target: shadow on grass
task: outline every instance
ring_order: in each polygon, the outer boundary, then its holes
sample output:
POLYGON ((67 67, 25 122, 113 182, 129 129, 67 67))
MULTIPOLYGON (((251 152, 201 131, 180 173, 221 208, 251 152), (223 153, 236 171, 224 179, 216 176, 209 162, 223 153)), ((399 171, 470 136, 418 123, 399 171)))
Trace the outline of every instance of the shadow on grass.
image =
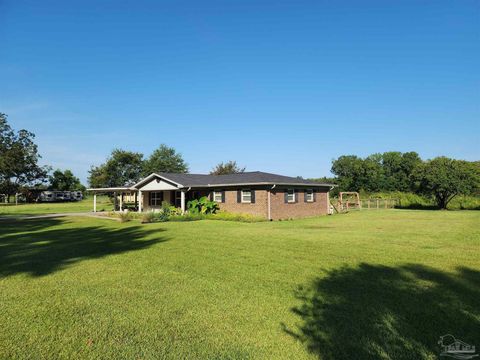
POLYGON ((466 268, 458 268, 457 274, 449 274, 430 268, 419 265, 409 265, 398 267, 375 266, 363 264, 357 268, 347 267, 328 272, 325 277, 318 278, 310 286, 298 288, 296 295, 301 304, 291 310, 301 319, 297 329, 290 329, 283 325, 284 331, 303 342, 309 351, 322 359, 436 359, 440 352, 438 341, 440 336, 449 333, 470 344, 480 346, 480 271, 466 268))
POLYGON ((143 239, 151 233, 159 233, 162 229, 146 230, 140 226, 109 227, 97 226, 83 226, 63 228, 52 228, 53 226, 68 223, 68 220, 56 218, 50 219, 26 220, 4 223, 0 223, 0 277, 23 273, 27 273, 33 276, 43 276, 59 270, 70 264, 87 259, 98 258, 109 255, 144 249, 157 243, 167 241, 163 236, 148 240, 143 239))
POLYGON ((440 210, 440 208, 439 207, 435 205, 431 205, 419 204, 413 203, 415 204, 403 205, 397 205, 396 204, 395 209, 416 210, 440 210))

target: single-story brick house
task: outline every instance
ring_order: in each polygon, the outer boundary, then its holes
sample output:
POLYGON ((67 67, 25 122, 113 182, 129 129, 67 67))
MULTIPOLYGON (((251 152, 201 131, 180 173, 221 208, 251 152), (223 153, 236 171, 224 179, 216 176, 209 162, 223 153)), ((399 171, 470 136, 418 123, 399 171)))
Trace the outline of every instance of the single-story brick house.
POLYGON ((153 173, 131 186, 121 187, 88 189, 94 193, 94 211, 96 211, 96 194, 103 192, 115 192, 116 208, 121 210, 125 200, 136 203, 139 212, 158 209, 164 201, 180 208, 185 211, 186 203, 190 200, 206 196, 212 200, 218 202, 220 209, 230 212, 250 214, 273 220, 280 219, 297 218, 328 214, 330 206, 329 199, 329 191, 335 186, 331 184, 324 184, 302 179, 256 171, 225 175, 188 174, 172 173, 153 173))

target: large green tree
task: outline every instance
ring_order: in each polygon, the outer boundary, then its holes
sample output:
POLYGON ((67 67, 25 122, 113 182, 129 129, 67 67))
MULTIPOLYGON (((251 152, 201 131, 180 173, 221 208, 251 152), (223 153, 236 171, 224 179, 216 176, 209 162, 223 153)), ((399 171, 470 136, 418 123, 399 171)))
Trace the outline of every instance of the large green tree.
POLYGON ((89 176, 88 181, 91 187, 112 187, 129 185, 138 181, 142 176, 144 162, 143 161, 143 154, 119 149, 114 149, 106 162, 98 166, 92 166, 89 172, 89 176))
POLYGON ((332 162, 332 167, 331 171, 337 178, 337 182, 341 190, 358 191, 363 188, 363 181, 364 165, 363 160, 359 157, 355 155, 343 155, 337 159, 332 162))
POLYGON ((370 192, 383 191, 412 191, 414 187, 411 179, 411 175, 415 167, 422 161, 416 152, 409 152, 405 153, 397 152, 375 153, 363 159, 354 155, 341 156, 332 162, 332 173, 336 175, 340 190, 349 191, 358 191, 362 190, 370 192))
POLYGON ((241 173, 245 172, 246 168, 244 167, 240 167, 237 163, 236 161, 227 161, 226 163, 222 162, 218 164, 214 167, 210 173, 210 174, 215 175, 225 175, 230 174, 241 173))
POLYGON ((413 190, 411 175, 416 166, 420 164, 422 161, 416 152, 408 152, 404 153, 398 152, 386 152, 382 154, 382 164, 384 175, 384 183, 381 190, 392 191, 402 191, 404 192, 413 190))
POLYGON ((158 149, 157 149, 151 154, 149 158, 145 160, 143 168, 143 175, 147 176, 152 173, 164 172, 169 173, 188 173, 188 165, 184 160, 181 154, 176 151, 175 149, 164 144, 161 144, 158 149))
POLYGON ((53 173, 49 178, 49 188, 53 190, 68 191, 75 191, 79 190, 81 191, 85 191, 85 186, 83 186, 78 178, 74 176, 71 170, 66 170, 62 172, 60 169, 56 169, 53 173))
POLYGON ((32 132, 22 129, 16 132, 12 129, 8 123, 6 114, 0 113, 0 193, 7 194, 8 202, 11 195, 15 194, 23 187, 40 185, 46 181, 49 168, 48 166, 40 166, 38 163, 41 157, 38 152, 38 148, 34 141, 35 136, 32 132))
POLYGON ((477 192, 480 187, 480 172, 478 167, 473 163, 465 161, 452 159, 445 157, 439 157, 425 162, 417 166, 412 176, 417 184, 419 191, 434 198, 439 208, 446 209, 450 201, 456 196, 460 194, 471 194, 477 192))

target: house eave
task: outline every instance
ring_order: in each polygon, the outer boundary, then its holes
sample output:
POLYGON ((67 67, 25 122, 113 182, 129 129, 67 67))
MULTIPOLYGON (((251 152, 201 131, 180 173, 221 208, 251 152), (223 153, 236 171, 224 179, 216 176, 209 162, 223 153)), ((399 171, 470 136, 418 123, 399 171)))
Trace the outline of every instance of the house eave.
POLYGON ((131 187, 107 187, 105 188, 87 188, 87 191, 92 192, 107 192, 126 191, 136 191, 136 189, 131 187))
POLYGON ((207 188, 230 187, 234 187, 257 186, 274 186, 272 185, 281 186, 290 186, 313 187, 327 187, 331 189, 337 185, 329 184, 325 184, 317 183, 319 184, 301 183, 290 183, 268 182, 252 182, 248 183, 234 183, 216 184, 194 185, 187 185, 182 188, 189 188, 187 187, 196 188, 207 188))

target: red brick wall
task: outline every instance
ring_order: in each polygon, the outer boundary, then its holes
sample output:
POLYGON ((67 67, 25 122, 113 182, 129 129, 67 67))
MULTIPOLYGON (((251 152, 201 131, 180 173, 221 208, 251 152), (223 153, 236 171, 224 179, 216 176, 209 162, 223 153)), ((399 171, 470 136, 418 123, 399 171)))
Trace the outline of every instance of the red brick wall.
POLYGON ((284 198, 285 190, 272 191, 271 196, 271 217, 273 220, 282 219, 298 218, 325 215, 328 213, 328 199, 326 190, 317 190, 315 195, 317 201, 313 202, 304 202, 304 193, 302 189, 295 189, 298 197, 298 202, 294 203, 285 203, 284 198))
MULTIPOLYGON (((326 190, 316 190, 315 198, 315 202, 304 202, 304 189, 295 189, 298 197, 298 202, 294 203, 284 203, 284 194, 285 190, 274 190, 271 193, 271 216, 272 220, 309 217, 328 214, 328 194, 326 190)), ((251 204, 241 203, 237 203, 237 189, 233 190, 225 190, 225 202, 219 204, 221 210, 234 213, 241 213, 268 218, 268 190, 258 189, 255 190, 255 203, 251 204)))
POLYGON ((285 190, 281 190, 271 193, 270 204, 271 202, 271 216, 273 220, 284 219, 293 219, 312 216, 325 215, 328 213, 328 196, 326 191, 317 190, 315 197, 315 202, 305 202, 304 195, 304 191, 300 189, 295 189, 298 197, 298 202, 292 203, 285 203, 285 190))
POLYGON ((267 190, 255 190, 255 203, 237 203, 237 190, 225 190, 225 203, 219 203, 220 209, 228 212, 250 214, 256 216, 267 218, 268 213, 267 208, 267 190))

